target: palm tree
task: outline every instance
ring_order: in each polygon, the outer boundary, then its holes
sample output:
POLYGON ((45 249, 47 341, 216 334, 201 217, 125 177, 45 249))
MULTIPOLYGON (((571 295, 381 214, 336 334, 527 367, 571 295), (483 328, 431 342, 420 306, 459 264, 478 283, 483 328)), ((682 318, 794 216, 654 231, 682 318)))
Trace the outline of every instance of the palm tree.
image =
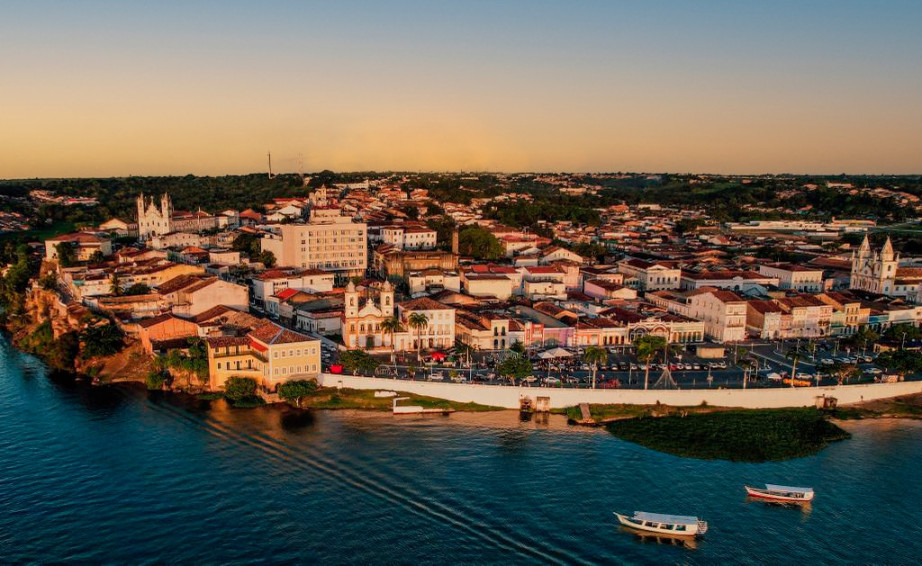
POLYGON ((119 275, 117 273, 113 273, 111 277, 111 286, 110 293, 115 296, 120 296, 122 291, 120 279, 119 275))
POLYGON ((474 351, 474 348, 470 345, 462 342, 458 344, 457 351, 459 356, 463 359, 467 359, 467 365, 470 366, 471 364, 471 358, 474 351))
POLYGON ((792 349, 791 349, 786 352, 785 357, 792 362, 791 381, 791 387, 795 387, 796 375, 796 367, 798 362, 806 354, 799 344, 792 349))
POLYGON ((422 334, 422 330, 428 326, 429 322, 428 318, 422 313, 415 312, 410 314, 407 321, 410 328, 413 328, 417 330, 417 355, 418 361, 421 361, 422 334))
POLYGON ((390 335, 391 355, 391 363, 394 363, 396 347, 394 339, 394 334, 399 331, 402 331, 402 327, 399 320, 395 317, 391 317, 384 320, 380 323, 380 329, 390 335))
POLYGON ((608 351, 605 349, 598 346, 588 346, 583 354, 583 360, 591 366, 592 380, 591 386, 594 390, 596 387, 596 375, 600 364, 607 362, 608 358, 608 351))
POLYGON ((645 363, 645 368, 644 389, 648 389, 649 383, 649 375, 650 363, 659 351, 667 347, 667 343, 664 337, 647 334, 639 338, 633 342, 635 349, 637 358, 645 363))

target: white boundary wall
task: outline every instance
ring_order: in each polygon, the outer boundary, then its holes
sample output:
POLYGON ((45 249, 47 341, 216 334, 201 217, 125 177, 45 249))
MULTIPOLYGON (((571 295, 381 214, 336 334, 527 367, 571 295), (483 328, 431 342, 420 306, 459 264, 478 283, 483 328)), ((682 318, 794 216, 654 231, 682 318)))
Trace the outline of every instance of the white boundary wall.
POLYGON ((657 402, 674 406, 697 406, 704 402, 712 406, 751 408, 775 408, 813 406, 817 396, 834 397, 843 405, 922 392, 922 381, 908 382, 815 387, 752 389, 689 389, 685 390, 585 389, 550 388, 424 382, 323 373, 317 379, 322 386, 357 389, 392 390, 412 393, 460 402, 469 402, 518 410, 520 398, 527 396, 534 400, 537 396, 550 397, 550 408, 565 408, 583 403, 600 404, 653 404, 657 402))

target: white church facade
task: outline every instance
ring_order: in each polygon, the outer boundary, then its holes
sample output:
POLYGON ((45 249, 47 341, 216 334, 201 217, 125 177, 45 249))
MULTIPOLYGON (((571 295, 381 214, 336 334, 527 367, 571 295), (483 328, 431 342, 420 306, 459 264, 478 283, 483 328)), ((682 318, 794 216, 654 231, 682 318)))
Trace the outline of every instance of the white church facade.
POLYGON ((894 251, 890 238, 888 237, 882 248, 878 251, 872 249, 866 235, 857 252, 852 253, 851 264, 850 287, 849 288, 892 297, 902 298, 910 302, 922 302, 922 268, 906 267, 900 267, 900 255, 894 251))
POLYGON ((226 214, 215 216, 202 211, 192 212, 175 211, 169 196, 166 192, 160 198, 160 205, 158 206, 155 197, 147 198, 142 192, 136 199, 138 223, 138 237, 142 240, 147 240, 155 236, 179 232, 190 232, 195 233, 207 230, 227 227, 233 223, 235 216, 226 214))

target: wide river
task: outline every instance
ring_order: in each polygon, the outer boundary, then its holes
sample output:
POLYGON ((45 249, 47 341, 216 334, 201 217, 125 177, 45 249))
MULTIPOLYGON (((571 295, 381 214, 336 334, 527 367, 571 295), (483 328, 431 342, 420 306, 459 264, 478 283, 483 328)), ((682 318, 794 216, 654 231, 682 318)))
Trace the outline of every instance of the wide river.
POLYGON ((618 440, 604 431, 569 427, 559 418, 523 420, 515 412, 423 418, 349 412, 300 413, 275 407, 232 411, 221 402, 210 403, 123 387, 96 388, 53 381, 35 358, 14 351, 5 340, 0 341, 0 562, 229 563, 270 562, 406 564, 415 563, 516 563, 609 564, 615 563, 788 564, 849 563, 918 564, 922 550, 922 423, 898 420, 847 424, 854 437, 810 458, 756 465, 677 458, 618 440), (693 547, 640 538, 617 527, 611 511, 641 510, 698 515, 710 522, 710 532, 693 547), (818 496, 811 509, 777 507, 746 500, 742 485, 762 482, 815 486, 818 496))

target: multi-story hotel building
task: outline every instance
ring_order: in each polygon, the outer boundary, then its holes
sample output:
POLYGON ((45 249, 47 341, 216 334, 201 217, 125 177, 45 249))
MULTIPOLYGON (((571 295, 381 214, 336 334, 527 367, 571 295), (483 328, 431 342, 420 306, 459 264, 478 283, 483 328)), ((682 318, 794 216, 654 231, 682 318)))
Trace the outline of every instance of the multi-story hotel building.
POLYGON ((261 240, 261 250, 274 253, 277 265, 307 269, 317 269, 343 273, 347 275, 363 275, 367 266, 367 224, 354 222, 351 218, 342 216, 337 206, 316 206, 311 209, 309 222, 301 224, 285 224, 277 226, 274 233, 266 236, 261 240))

